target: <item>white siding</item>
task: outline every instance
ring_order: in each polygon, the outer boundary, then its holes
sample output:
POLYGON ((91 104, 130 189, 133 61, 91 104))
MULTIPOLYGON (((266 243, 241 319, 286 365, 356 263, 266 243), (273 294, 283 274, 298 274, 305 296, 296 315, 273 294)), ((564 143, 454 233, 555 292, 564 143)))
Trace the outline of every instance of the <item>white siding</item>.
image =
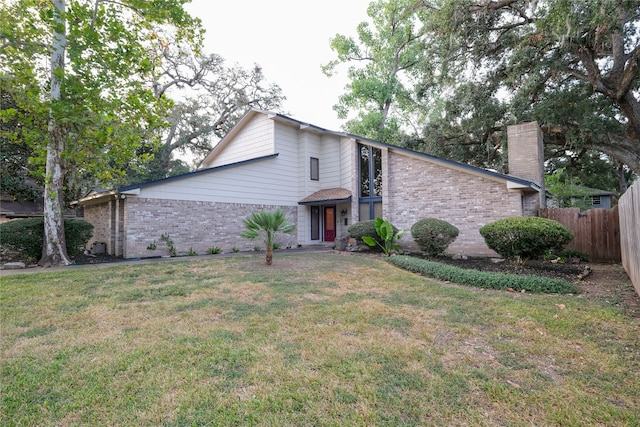
POLYGON ((243 164, 206 173, 189 176, 181 179, 172 180, 158 185, 141 188, 140 197, 173 200, 183 200, 230 203, 265 204, 273 204, 285 206, 297 206, 298 198, 296 192, 296 182, 292 180, 290 172, 286 166, 287 160, 279 157, 243 164))
MULTIPOLYGON (((274 130, 275 142, 275 150, 278 154, 278 162, 279 173, 290 178, 287 188, 291 190, 296 202, 313 193, 322 189, 340 187, 351 189, 353 185, 349 180, 352 174, 351 157, 344 154, 350 152, 349 148, 344 149, 339 136, 318 133, 310 129, 300 129, 299 125, 276 121, 274 130), (319 159, 319 180, 315 181, 310 179, 310 161, 312 157, 319 159)), ((298 212, 298 240, 302 243, 310 243, 310 207, 302 207, 298 212)), ((340 209, 347 208, 347 204, 337 207, 338 217, 337 226, 339 235, 344 225, 344 220, 339 215, 340 209)))
POLYGON ((279 164, 278 163, 279 173, 286 179, 286 183, 289 191, 296 202, 300 199, 298 185, 299 175, 298 152, 299 148, 298 133, 296 128, 276 121, 274 130, 275 140, 275 150, 278 154, 279 164))
POLYGON ((340 155, 340 141, 338 137, 331 135, 324 135, 320 140, 319 146, 320 146, 321 171, 320 182, 322 188, 335 188, 340 187, 341 182, 340 175, 342 167, 340 155))
POLYGON ((300 187, 300 199, 322 189, 333 188, 341 187, 341 179, 342 167, 340 155, 340 141, 337 136, 329 135, 321 135, 312 132, 300 131, 298 135, 300 147, 298 155, 298 160, 300 187), (319 180, 315 181, 310 179, 310 158, 319 158, 319 180))
POLYGON ((225 165, 255 158, 273 154, 275 153, 273 136, 274 132, 274 122, 264 114, 256 114, 252 120, 243 127, 233 139, 211 162, 203 166, 207 168, 225 165))
POLYGON ((357 152, 357 145, 355 140, 350 138, 342 138, 340 146, 340 159, 342 166, 340 172, 341 187, 352 191, 352 199, 351 204, 347 207, 348 213, 348 225, 344 227, 344 220, 339 231, 343 233, 347 231, 348 227, 358 220, 358 200, 359 194, 357 173, 358 169, 357 162, 359 159, 356 154, 357 152))

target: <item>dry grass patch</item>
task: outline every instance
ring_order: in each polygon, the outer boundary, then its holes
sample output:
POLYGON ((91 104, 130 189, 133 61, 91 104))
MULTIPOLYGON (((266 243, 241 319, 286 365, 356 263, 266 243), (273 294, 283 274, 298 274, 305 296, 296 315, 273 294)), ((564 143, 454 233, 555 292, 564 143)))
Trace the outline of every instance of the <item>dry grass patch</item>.
POLYGON ((440 284, 393 267, 380 258, 353 255, 276 253, 273 267, 265 267, 262 254, 108 267, 6 277, 0 285, 1 359, 3 386, 0 423, 4 425, 279 425, 600 425, 623 426, 640 424, 640 322, 621 311, 575 296, 512 294, 440 284))

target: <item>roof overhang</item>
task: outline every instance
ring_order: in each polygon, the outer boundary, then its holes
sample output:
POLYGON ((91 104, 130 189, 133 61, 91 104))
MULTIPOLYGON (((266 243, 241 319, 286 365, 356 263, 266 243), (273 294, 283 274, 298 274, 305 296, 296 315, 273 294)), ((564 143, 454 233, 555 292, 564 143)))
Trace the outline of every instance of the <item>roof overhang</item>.
POLYGON ((112 198, 118 194, 118 190, 110 190, 108 191, 104 191, 92 192, 86 196, 77 200, 71 202, 71 205, 77 205, 82 206, 92 204, 99 203, 106 199, 112 198))
POLYGON ((329 188, 320 190, 306 197, 297 203, 301 205, 319 205, 337 203, 351 201, 352 199, 352 194, 350 190, 339 188, 329 188))

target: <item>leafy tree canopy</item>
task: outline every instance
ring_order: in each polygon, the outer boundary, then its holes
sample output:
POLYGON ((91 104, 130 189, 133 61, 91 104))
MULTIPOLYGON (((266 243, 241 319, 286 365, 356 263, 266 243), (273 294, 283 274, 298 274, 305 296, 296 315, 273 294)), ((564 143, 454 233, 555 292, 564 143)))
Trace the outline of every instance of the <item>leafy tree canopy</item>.
POLYGON ((152 147, 158 143, 161 131, 167 124, 165 120, 172 103, 169 99, 155 97, 148 80, 162 60, 155 52, 167 33, 198 46, 199 21, 190 17, 183 9, 184 0, 141 1, 135 0, 116 2, 101 0, 82 0, 68 1, 63 20, 64 29, 55 20, 55 14, 50 1, 16 0, 3 3, 1 12, 0 41, 0 86, 15 100, 16 108, 3 108, 0 117, 3 121, 17 120, 23 124, 19 132, 8 132, 3 135, 14 140, 20 139, 33 149, 33 161, 43 175, 50 113, 55 119, 64 137, 62 161, 66 174, 66 185, 71 188, 88 175, 94 177, 95 183, 116 182, 124 176, 128 165, 148 160, 151 156, 140 147, 152 147), (52 103, 49 97, 51 71, 49 61, 53 34, 56 29, 66 31, 65 66, 54 71, 61 79, 61 99, 52 103))
POLYGON ((167 118, 169 126, 162 136, 162 143, 158 150, 154 152, 154 159, 142 168, 130 170, 127 177, 129 183, 137 183, 161 178, 186 172, 193 168, 183 159, 190 158, 196 163, 202 160, 219 140, 231 129, 249 108, 256 108, 268 110, 278 110, 285 99, 278 85, 267 83, 260 66, 256 65, 250 69, 244 69, 238 66, 227 66, 223 58, 215 54, 206 55, 196 52, 188 45, 176 43, 172 46, 160 45, 158 53, 163 59, 152 84, 155 97, 169 97, 175 100, 167 118))
POLYGON ((148 81, 162 58, 154 54, 156 45, 167 43, 164 34, 170 34, 177 39, 199 46, 199 21, 190 17, 183 8, 184 0, 52 0, 8 0, 0 3, 0 91, 9 93, 16 106, 0 110, 0 122, 18 122, 21 126, 3 127, 3 137, 13 140, 21 139, 32 151, 32 160, 44 178, 44 201, 45 241, 41 263, 45 265, 68 264, 62 217, 63 194, 66 187, 84 176, 93 176, 100 181, 114 181, 121 177, 129 163, 145 161, 135 154, 143 145, 156 145, 172 102, 162 97, 156 97, 148 81))
MULTIPOLYGON (((595 0, 587 1, 555 0, 380 0, 371 4, 378 12, 373 18, 375 30, 364 34, 360 31, 358 42, 338 35, 331 44, 338 54, 337 63, 349 63, 352 83, 338 105, 345 106, 345 98, 353 97, 355 84, 366 86, 356 76, 377 83, 360 64, 372 52, 370 61, 393 64, 403 50, 387 51, 370 49, 377 44, 395 40, 385 30, 405 28, 407 44, 397 44, 409 50, 409 45, 419 51, 397 77, 406 96, 391 99, 389 111, 396 110, 404 133, 386 141, 505 172, 506 125, 535 119, 543 127, 548 158, 561 154, 595 152, 606 155, 615 170, 617 164, 640 174, 640 106, 638 102, 640 46, 639 5, 635 0, 595 0), (343 52, 368 52, 360 56, 343 52), (404 13, 392 13, 395 7, 404 13), (399 100, 412 99, 410 104, 399 100)), ((361 118, 380 111, 379 106, 351 103, 349 107, 357 111, 361 127, 366 122, 361 118)), ((385 128, 376 131, 385 136, 385 128)))
POLYGON ((334 107, 340 118, 348 118, 350 113, 355 112, 357 116, 348 121, 345 127, 351 132, 382 141, 401 139, 401 127, 407 123, 408 113, 414 109, 414 99, 411 92, 411 78, 418 69, 418 64, 426 63, 423 34, 418 16, 419 8, 414 0, 398 0, 393 2, 379 1, 371 3, 367 11, 372 23, 362 22, 357 28, 358 40, 338 34, 331 41, 331 48, 337 53, 337 59, 322 66, 323 70, 329 77, 336 71, 340 64, 349 63, 348 76, 351 81, 347 88, 347 92, 341 96, 338 103, 334 107))

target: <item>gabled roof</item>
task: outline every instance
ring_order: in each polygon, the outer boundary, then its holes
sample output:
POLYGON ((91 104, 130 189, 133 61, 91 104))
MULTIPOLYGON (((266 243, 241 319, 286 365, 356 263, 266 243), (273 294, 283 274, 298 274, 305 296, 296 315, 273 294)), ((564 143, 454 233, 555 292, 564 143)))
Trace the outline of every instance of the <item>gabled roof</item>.
POLYGON ((91 201, 120 194, 137 194, 141 188, 149 187, 183 179, 199 175, 209 174, 221 170, 231 168, 268 159, 277 157, 278 153, 274 154, 255 158, 216 167, 196 170, 196 171, 166 178, 139 184, 131 185, 112 190, 106 190, 102 192, 92 192, 88 195, 72 203, 74 204, 83 204, 91 201))
POLYGON ((122 187, 117 190, 120 192, 126 192, 135 189, 158 185, 198 175, 211 173, 212 172, 235 167, 264 160, 277 157, 278 153, 268 155, 232 163, 211 168, 201 169, 188 173, 170 177, 150 182, 122 187))
POLYGON ((329 188, 320 190, 306 197, 298 202, 301 205, 308 205, 321 204, 334 203, 348 201, 352 200, 352 195, 351 191, 346 189, 340 188, 329 188))
MULTIPOLYGON (((211 173, 223 169, 271 158, 278 156, 278 153, 211 168, 199 168, 205 163, 220 153, 247 124, 257 115, 261 114, 266 115, 273 120, 294 125, 301 130, 351 139, 365 144, 410 156, 451 168, 499 181, 505 182, 508 188, 515 188, 537 192, 541 191, 540 184, 526 179, 504 174, 412 150, 360 136, 344 132, 330 130, 277 113, 256 109, 249 109, 239 121, 218 143, 201 163, 197 171, 145 183, 127 186, 102 193, 93 194, 78 200, 74 204, 78 203, 82 204, 96 199, 119 194, 137 194, 141 188, 158 185, 173 181, 182 179, 201 174, 211 173)), ((348 199, 341 198, 332 200, 340 201, 348 199)))
POLYGON ((282 114, 259 110, 254 110, 249 111, 254 115, 258 113, 266 114, 273 119, 278 121, 291 123, 297 126, 301 129, 319 133, 328 134, 353 139, 379 148, 383 148, 400 153, 443 165, 443 166, 468 172, 473 174, 485 176, 494 179, 506 181, 510 183, 509 188, 529 188, 535 191, 541 191, 541 184, 526 179, 510 175, 503 174, 456 161, 446 159, 382 142, 356 135, 343 132, 328 130, 321 127, 297 120, 282 114))

